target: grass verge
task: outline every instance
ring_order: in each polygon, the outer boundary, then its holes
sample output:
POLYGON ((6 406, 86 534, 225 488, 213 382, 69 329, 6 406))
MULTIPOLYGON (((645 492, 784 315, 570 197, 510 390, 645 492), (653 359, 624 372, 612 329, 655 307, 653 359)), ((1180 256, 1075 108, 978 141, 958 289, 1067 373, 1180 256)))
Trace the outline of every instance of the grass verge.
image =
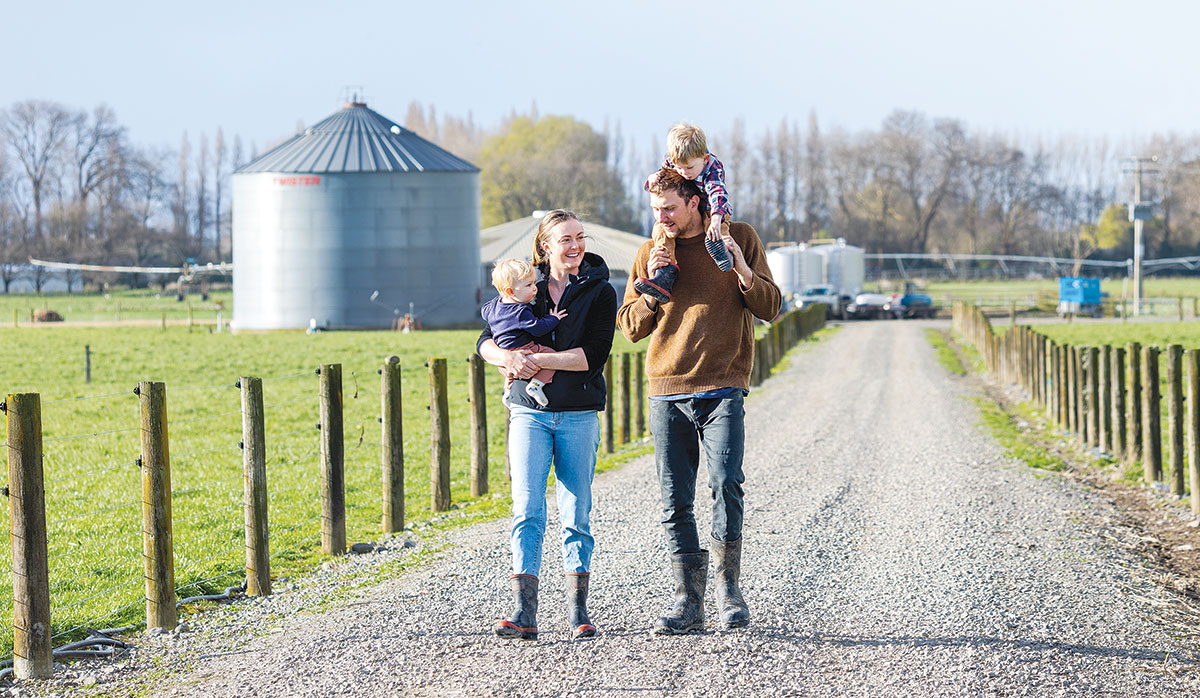
POLYGON ((965 375, 966 371, 958 354, 951 345, 948 333, 942 330, 930 328, 925 330, 926 338, 934 348, 938 362, 948 371, 957 375, 965 375))

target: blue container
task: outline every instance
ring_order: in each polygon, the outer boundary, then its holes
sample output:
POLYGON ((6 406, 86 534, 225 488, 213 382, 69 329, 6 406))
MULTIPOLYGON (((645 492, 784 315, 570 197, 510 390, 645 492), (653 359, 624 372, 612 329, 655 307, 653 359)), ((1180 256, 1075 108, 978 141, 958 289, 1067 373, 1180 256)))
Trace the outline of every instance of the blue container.
POLYGON ((1100 280, 1095 278, 1073 277, 1060 277, 1060 303, 1101 304, 1100 280))

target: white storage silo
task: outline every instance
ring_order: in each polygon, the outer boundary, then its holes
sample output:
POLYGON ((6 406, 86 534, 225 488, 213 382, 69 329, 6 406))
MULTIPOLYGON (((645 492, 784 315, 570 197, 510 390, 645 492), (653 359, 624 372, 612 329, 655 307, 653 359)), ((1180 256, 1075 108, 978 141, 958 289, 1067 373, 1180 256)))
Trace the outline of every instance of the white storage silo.
POLYGON ((806 286, 825 283, 824 256, 817 251, 821 248, 803 244, 799 244, 797 290, 800 291, 806 286))
POLYGON ((785 298, 800 291, 800 268, 799 263, 803 253, 798 245, 789 245, 770 249, 767 253, 767 260, 773 279, 785 298))
POLYGON ((321 328, 389 327, 396 313, 413 312, 426 328, 476 323, 478 319, 480 199, 479 169, 412 133, 356 101, 237 170, 233 177, 232 226, 234 325, 237 330, 300 329, 314 323, 321 328))
POLYGON ((865 266, 864 250, 860 247, 842 244, 841 248, 840 265, 843 282, 842 288, 848 291, 852 296, 861 292, 864 284, 865 266))

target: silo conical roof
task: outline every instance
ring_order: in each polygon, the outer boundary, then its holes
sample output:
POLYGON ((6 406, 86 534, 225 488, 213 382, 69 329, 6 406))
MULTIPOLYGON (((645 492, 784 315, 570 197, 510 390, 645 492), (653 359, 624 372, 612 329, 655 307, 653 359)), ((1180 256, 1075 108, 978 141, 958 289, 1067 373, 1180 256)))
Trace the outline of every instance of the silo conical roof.
POLYGON ((278 173, 419 172, 434 171, 477 172, 477 167, 424 139, 369 108, 363 102, 348 103, 338 112, 299 133, 236 171, 240 173, 272 172, 278 173))

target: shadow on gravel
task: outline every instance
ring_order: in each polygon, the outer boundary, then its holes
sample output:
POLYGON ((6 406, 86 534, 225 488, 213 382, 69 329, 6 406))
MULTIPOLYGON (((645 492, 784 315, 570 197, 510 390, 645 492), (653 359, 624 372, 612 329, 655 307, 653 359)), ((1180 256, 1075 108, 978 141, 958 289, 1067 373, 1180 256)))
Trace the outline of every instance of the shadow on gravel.
POLYGON ((757 629, 766 637, 785 641, 795 645, 804 644, 817 644, 844 647, 965 647, 1061 653, 1143 661, 1163 661, 1168 654, 1176 663, 1200 665, 1200 657, 1183 655, 1178 653, 1132 648, 1115 648, 1057 641, 1004 639, 980 636, 940 637, 893 636, 875 638, 832 635, 800 635, 783 628, 761 626, 757 629))

